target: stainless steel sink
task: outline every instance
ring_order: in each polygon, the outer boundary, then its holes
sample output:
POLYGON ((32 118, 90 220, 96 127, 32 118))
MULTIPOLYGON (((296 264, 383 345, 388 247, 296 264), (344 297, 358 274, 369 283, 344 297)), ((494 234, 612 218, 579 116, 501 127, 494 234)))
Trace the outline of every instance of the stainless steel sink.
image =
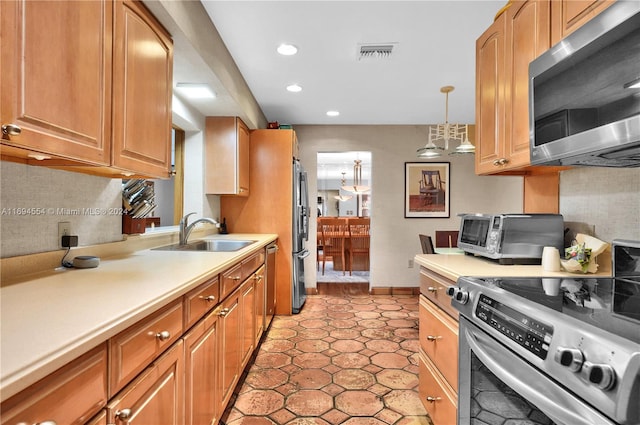
POLYGON ((191 242, 185 245, 175 244, 151 249, 154 250, 183 251, 198 251, 221 252, 230 252, 237 251, 250 245, 256 242, 255 240, 239 240, 217 239, 207 239, 205 240, 199 240, 191 242))

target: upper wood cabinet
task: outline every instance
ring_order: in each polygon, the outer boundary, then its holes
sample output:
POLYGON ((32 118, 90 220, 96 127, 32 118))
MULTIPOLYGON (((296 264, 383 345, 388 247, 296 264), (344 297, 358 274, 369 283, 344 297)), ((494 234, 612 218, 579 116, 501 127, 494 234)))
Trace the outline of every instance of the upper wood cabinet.
POLYGON ((249 196, 249 149, 250 135, 249 130, 245 123, 238 117, 207 117, 205 133, 205 193, 210 194, 249 196))
POLYGON ((551 37, 552 45, 557 43, 578 28, 601 12, 616 1, 610 0, 557 0, 551 2, 551 37))
POLYGON ((3 127, 2 138, 3 159, 109 176, 133 175, 165 178, 169 176, 171 140, 171 107, 173 48, 170 36, 140 2, 103 0, 86 2, 70 1, 43 2, 25 1, 0 2, 2 72, 0 76, 0 120, 3 127))
POLYGON ((142 175, 168 178, 171 166, 172 84, 173 49, 171 37, 140 2, 128 1, 116 1, 115 6, 114 22, 113 121, 113 166, 125 171, 130 170, 142 175))
MULTIPOLYGON (((81 161, 97 165, 109 165, 111 152, 111 108, 113 8, 109 1, 74 2, 1 1, 0 14, 2 71, 0 75, 0 118, 3 128, 2 143, 8 146, 29 149, 23 155, 42 153, 81 161), (5 129, 11 125, 21 129, 12 131, 5 129)), ((8 151, 3 147, 3 156, 8 151)))
POLYGON ((477 41, 476 48, 477 60, 476 85, 477 89, 476 121, 479 128, 477 133, 476 174, 489 174, 522 168, 530 164, 529 151, 528 86, 529 79, 528 70, 529 63, 550 47, 550 1, 513 1, 510 6, 499 16, 493 24, 477 41))

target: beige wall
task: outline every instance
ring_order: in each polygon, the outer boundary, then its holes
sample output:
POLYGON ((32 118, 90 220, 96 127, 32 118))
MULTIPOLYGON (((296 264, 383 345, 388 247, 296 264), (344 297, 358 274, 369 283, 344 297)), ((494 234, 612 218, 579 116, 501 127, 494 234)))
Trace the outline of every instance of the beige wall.
MULTIPOLYGON (((318 152, 358 151, 372 151, 371 256, 370 287, 399 287, 418 286, 418 268, 408 268, 409 261, 421 250, 418 233, 433 235, 436 229, 454 230, 459 227, 458 214, 469 212, 522 212, 522 177, 481 177, 474 174, 474 157, 464 155, 444 156, 433 162, 451 162, 451 190, 450 218, 404 218, 404 162, 420 162, 416 157, 416 150, 426 143, 428 126, 294 126, 300 145, 301 162, 309 173, 309 193, 317 194, 316 169, 318 152)), ((310 249, 311 255, 307 258, 305 278, 307 287, 316 288, 316 266, 315 249, 310 249)), ((308 249, 316 246, 316 222, 312 219, 308 249)))

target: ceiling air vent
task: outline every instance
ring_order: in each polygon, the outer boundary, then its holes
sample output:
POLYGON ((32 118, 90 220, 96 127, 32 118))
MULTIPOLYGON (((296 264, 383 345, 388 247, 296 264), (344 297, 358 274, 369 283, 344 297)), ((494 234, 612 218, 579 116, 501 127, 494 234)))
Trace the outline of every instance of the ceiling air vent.
POLYGON ((371 59, 385 59, 390 58, 394 49, 397 43, 378 43, 376 44, 360 44, 358 51, 358 60, 371 59))

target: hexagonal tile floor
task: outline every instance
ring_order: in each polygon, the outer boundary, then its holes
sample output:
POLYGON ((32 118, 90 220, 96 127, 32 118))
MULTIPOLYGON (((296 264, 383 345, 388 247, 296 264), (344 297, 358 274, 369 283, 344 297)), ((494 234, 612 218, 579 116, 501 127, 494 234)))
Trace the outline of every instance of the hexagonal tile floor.
POLYGON ((432 425, 418 397, 418 296, 309 296, 300 314, 275 318, 242 382, 238 387, 221 420, 222 425, 410 425, 432 425))

